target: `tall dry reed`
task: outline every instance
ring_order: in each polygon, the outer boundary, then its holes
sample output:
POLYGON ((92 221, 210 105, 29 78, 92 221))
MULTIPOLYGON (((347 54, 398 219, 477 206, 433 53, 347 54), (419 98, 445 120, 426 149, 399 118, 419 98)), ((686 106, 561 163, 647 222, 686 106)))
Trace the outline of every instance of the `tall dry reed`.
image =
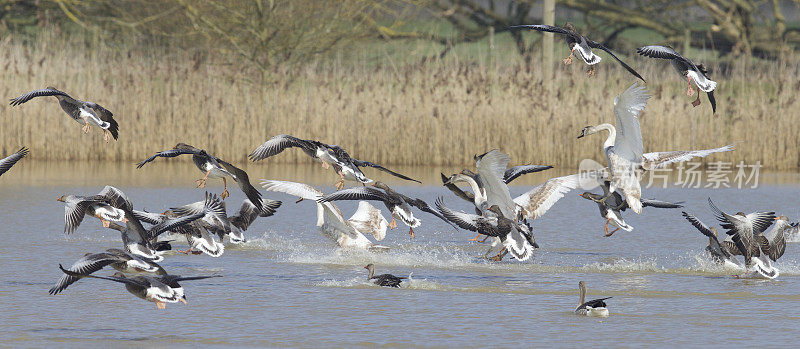
MULTIPOLYGON (((583 126, 613 121, 613 98, 636 80, 608 59, 601 64, 594 78, 586 76, 583 63, 555 67, 554 91, 545 91, 539 67, 528 69, 513 60, 466 62, 453 60, 422 66, 385 63, 375 66, 334 60, 293 71, 276 72, 276 82, 259 86, 236 72, 237 68, 198 61, 193 54, 163 49, 136 50, 116 49, 45 35, 32 42, 19 42, 13 39, 0 43, 0 67, 4 68, 0 94, 8 98, 52 84, 78 98, 96 102, 113 111, 120 124, 120 141, 105 145, 97 128, 87 135, 61 111, 54 98, 37 99, 18 107, 1 104, 0 150, 4 155, 23 145, 31 147, 31 158, 46 160, 93 160, 136 161, 181 142, 192 144, 231 161, 244 162, 248 153, 268 138, 281 132, 341 145, 358 158, 393 165, 463 165, 472 162, 472 155, 497 147, 513 155, 515 163, 539 163, 571 168, 584 158, 604 159, 600 148, 605 135, 575 139, 583 126)), ((701 107, 692 108, 683 83, 667 62, 631 58, 628 62, 647 78, 651 98, 641 119, 646 151, 701 149, 741 141, 734 153, 716 156, 715 160, 756 162, 774 169, 795 169, 800 162, 797 131, 800 127, 798 61, 759 65, 743 60, 729 66, 727 74, 714 76, 719 82, 717 115, 713 116, 704 94, 701 107)), ((271 160, 277 162, 308 161, 300 151, 290 151, 271 160)))

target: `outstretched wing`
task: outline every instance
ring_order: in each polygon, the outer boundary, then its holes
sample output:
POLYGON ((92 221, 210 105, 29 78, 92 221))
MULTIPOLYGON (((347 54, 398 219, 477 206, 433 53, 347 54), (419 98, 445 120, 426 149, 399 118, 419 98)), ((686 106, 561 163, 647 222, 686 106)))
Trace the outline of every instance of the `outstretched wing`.
POLYGON ((548 25, 539 24, 535 25, 516 25, 507 27, 510 29, 527 29, 534 30, 542 32, 548 32, 572 36, 574 34, 562 28, 548 25))
POLYGON ((352 159, 353 164, 359 167, 370 167, 375 168, 388 173, 392 175, 405 180, 412 181, 419 183, 422 183, 419 181, 406 176, 390 170, 380 165, 371 162, 354 159, 352 159))
POLYGON ((254 150, 249 156, 251 161, 258 161, 276 155, 289 148, 294 147, 298 147, 304 150, 309 155, 315 154, 316 147, 312 142, 294 137, 286 134, 282 134, 273 137, 254 150))
POLYGON ((509 168, 505 171, 503 180, 507 185, 515 179, 522 175, 541 171, 546 170, 552 168, 552 166, 540 165, 523 165, 519 166, 514 166, 509 168))
POLYGON ((108 200, 107 201, 111 206, 129 211, 133 211, 133 206, 126 194, 117 188, 107 185, 97 194, 104 197, 108 200))
POLYGON ((357 187, 338 191, 317 200, 319 203, 344 200, 374 200, 386 202, 389 199, 386 193, 379 189, 372 187, 357 187))
POLYGON ((604 51, 610 55, 624 67, 628 71, 633 75, 640 79, 644 82, 646 82, 644 78, 637 72, 620 59, 613 53, 611 49, 602 44, 595 41, 589 40, 587 38, 587 42, 590 47, 600 49, 604 51))
POLYGON ((641 55, 652 58, 655 58, 671 60, 678 60, 692 67, 697 68, 694 63, 690 60, 684 57, 671 48, 666 46, 656 45, 650 45, 637 48, 636 52, 641 55))
POLYGON ((17 162, 27 155, 29 152, 28 148, 23 147, 13 154, 7 157, 0 160, 0 176, 6 172, 17 162))
POLYGON ((311 186, 306 184, 287 181, 271 180, 262 180, 261 184, 264 189, 268 191, 280 192, 299 197, 303 199, 316 201, 321 199, 325 196, 324 193, 311 186))
POLYGON ((49 88, 45 88, 26 93, 15 98, 10 100, 10 106, 16 106, 22 104, 32 99, 37 97, 48 96, 64 96, 70 99, 74 102, 74 99, 65 93, 56 89, 49 88))
POLYGON ((430 208, 428 204, 424 201, 420 199, 412 198, 402 195, 403 199, 410 205, 415 207, 425 212, 432 214, 455 228, 458 228, 453 223, 437 211, 430 208))
POLYGON ((639 85, 635 83, 625 91, 615 98, 614 107, 614 111, 616 118, 616 126, 617 134, 614 146, 614 150, 616 154, 633 163, 637 164, 642 161, 643 151, 643 143, 641 130, 638 116, 645 107, 648 99, 650 98, 645 87, 639 85))
MULTIPOLYGON (((81 274, 91 274, 102 269, 106 266, 113 263, 123 261, 117 256, 105 252, 103 253, 90 254, 81 258, 66 270, 81 274)), ((78 281, 81 277, 71 276, 65 273, 48 292, 52 295, 58 294, 72 284, 78 281)))
POLYGON ((530 219, 535 219, 543 215, 559 200, 568 192, 580 186, 580 173, 567 176, 552 178, 514 199, 514 202, 522 208, 525 218, 530 219))
POLYGON ((705 157, 718 152, 726 152, 735 150, 734 145, 736 144, 731 144, 718 148, 700 150, 680 151, 656 152, 647 153, 643 154, 643 168, 649 170, 663 168, 670 164, 680 162, 688 161, 696 157, 705 157))
POLYGON ((186 154, 195 154, 199 151, 195 149, 183 149, 171 149, 159 152, 141 162, 137 163, 137 169, 154 160, 158 157, 163 157, 168 158, 175 157, 186 154))
POLYGON ((105 202, 105 198, 100 196, 80 197, 73 196, 66 199, 65 210, 65 233, 69 234, 75 231, 82 221, 89 206, 96 203, 105 202))
POLYGON ((644 207, 667 208, 681 208, 683 207, 682 203, 684 202, 680 202, 674 203, 665 201, 650 199, 643 199, 641 200, 643 208, 644 207))
POLYGON ((223 168, 235 176, 235 180, 248 199, 261 211, 262 207, 261 195, 259 191, 249 182, 249 178, 246 172, 231 164, 227 162, 220 159, 216 159, 223 168))
POLYGON ((444 198, 440 197, 436 200, 435 204, 440 213, 449 221, 464 229, 475 231, 479 231, 479 223, 482 219, 482 217, 474 214, 471 214, 458 211, 454 211, 444 206, 443 199, 444 198))
POLYGON ((116 282, 138 286, 142 287, 146 287, 149 285, 138 282, 136 278, 116 277, 107 277, 97 276, 75 272, 69 270, 65 270, 61 264, 59 264, 59 268, 63 272, 69 276, 74 277, 78 279, 87 277, 108 280, 116 282))

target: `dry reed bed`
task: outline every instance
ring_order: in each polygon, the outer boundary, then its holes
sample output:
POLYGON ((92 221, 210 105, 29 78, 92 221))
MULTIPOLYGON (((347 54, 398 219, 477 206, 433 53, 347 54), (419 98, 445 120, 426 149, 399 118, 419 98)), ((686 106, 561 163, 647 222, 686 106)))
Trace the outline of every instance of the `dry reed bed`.
MULTIPOLYGON (((245 161, 247 154, 272 135, 286 133, 342 145, 358 158, 389 164, 408 165, 462 165, 470 163, 472 155, 497 147, 513 155, 515 163, 539 163, 571 168, 584 158, 604 159, 600 147, 605 135, 575 139, 583 126, 613 121, 613 99, 635 80, 609 62, 601 64, 595 77, 585 76, 585 65, 557 66, 553 94, 544 89, 539 69, 525 69, 517 64, 444 62, 423 67, 415 66, 366 68, 357 64, 323 63, 297 71, 278 73, 278 83, 262 86, 246 82, 232 67, 196 63, 188 53, 151 50, 145 54, 93 48, 84 43, 65 43, 48 36, 31 43, 23 44, 11 40, 0 44, 0 67, 5 67, 0 95, 11 98, 30 90, 53 84, 77 98, 94 101, 113 111, 120 124, 120 139, 105 146, 97 129, 83 136, 78 125, 63 114, 54 98, 34 100, 20 107, 0 106, 2 117, 0 149, 4 155, 24 144, 32 149, 31 157, 43 160, 96 160, 135 161, 184 141, 235 162, 245 161)), ((744 61, 735 63, 727 76, 714 76, 719 82, 717 116, 712 116, 706 97, 699 108, 692 108, 685 94, 685 86, 667 63, 636 59, 631 61, 648 80, 648 88, 653 96, 641 118, 646 151, 707 148, 743 140, 737 151, 713 160, 754 162, 758 160, 771 169, 795 169, 800 162, 798 140, 800 78, 796 61, 755 67, 744 61)), ((307 161, 301 151, 276 156, 275 162, 307 161)))

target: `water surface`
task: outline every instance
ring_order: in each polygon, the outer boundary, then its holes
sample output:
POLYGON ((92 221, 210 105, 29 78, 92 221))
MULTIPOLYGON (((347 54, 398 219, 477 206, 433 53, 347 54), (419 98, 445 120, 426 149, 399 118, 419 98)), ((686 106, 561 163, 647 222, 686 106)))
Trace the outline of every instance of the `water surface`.
MULTIPOLYGON (((156 211, 200 200, 204 192, 192 185, 202 174, 189 163, 155 163, 138 171, 130 164, 49 164, 23 161, 0 178, 0 227, 4 241, 0 246, 0 308, 3 312, 0 329, 1 342, 16 346, 180 345, 289 346, 535 346, 591 343, 608 346, 690 346, 759 345, 765 340, 777 346, 795 345, 800 335, 800 316, 793 311, 800 300, 800 244, 790 243, 783 258, 776 264, 782 275, 775 281, 733 279, 733 272, 712 264, 703 252, 707 240, 681 217, 680 210, 645 209, 640 217, 628 211, 625 219, 636 229, 605 238, 596 206, 571 192, 546 215, 534 222, 536 240, 541 246, 530 261, 487 262, 479 257, 489 246, 466 241, 474 234, 455 230, 430 215, 419 213, 423 223, 412 241, 403 227, 389 232, 382 244, 392 247, 388 253, 341 251, 316 231, 314 204, 272 192, 264 196, 285 201, 276 216, 257 221, 246 233, 251 242, 240 246, 229 246, 221 258, 170 253, 161 265, 171 273, 185 275, 221 274, 225 277, 184 283, 189 304, 168 304, 165 311, 130 295, 119 284, 97 280, 82 280, 55 297, 46 292, 59 277, 58 263, 69 265, 84 254, 122 246, 117 231, 103 230, 97 220, 87 217, 75 234, 63 235, 63 204, 54 199, 63 194, 93 194, 109 183, 125 191, 137 208, 156 211), (579 280, 587 281, 590 297, 609 296, 610 318, 603 319, 573 316, 579 280), (378 272, 412 277, 401 289, 378 288, 365 280, 364 264, 374 263, 378 272)), ((647 189, 644 196, 686 203, 686 208, 708 224, 715 224, 705 201, 710 195, 724 211, 774 210, 797 220, 798 174, 763 174, 761 187, 753 190, 660 188, 647 189)), ((262 178, 303 181, 319 185, 324 192, 332 192, 335 175, 316 166, 257 164, 247 168, 254 185, 262 178)), ((440 168, 400 168, 427 183, 423 186, 388 180, 397 190, 430 202, 443 195, 449 207, 466 210, 470 207, 437 184, 440 168)), ((568 173, 554 170, 521 179, 511 189, 516 196, 548 177, 568 173)), ((227 202, 231 212, 244 196, 235 186, 227 202)), ((355 202, 340 205, 346 217, 355 212, 355 202)), ((209 191, 221 192, 221 183, 210 182, 209 191)), ((369 171, 375 178, 388 179, 379 173, 369 171)))

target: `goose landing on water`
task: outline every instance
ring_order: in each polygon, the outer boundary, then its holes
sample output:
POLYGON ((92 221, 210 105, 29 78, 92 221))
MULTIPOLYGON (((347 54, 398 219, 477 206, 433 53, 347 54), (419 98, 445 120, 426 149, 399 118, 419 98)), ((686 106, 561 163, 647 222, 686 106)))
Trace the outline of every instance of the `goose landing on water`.
POLYGON ((127 291, 140 298, 155 303, 158 309, 165 309, 166 303, 174 303, 181 302, 187 304, 183 288, 178 282, 192 280, 198 280, 222 276, 220 275, 185 277, 174 275, 166 275, 154 277, 150 276, 143 276, 127 277, 123 274, 118 272, 111 277, 104 277, 74 272, 69 270, 65 270, 60 264, 59 268, 70 277, 79 279, 87 277, 112 281, 125 284, 127 291))
MULTIPOLYGON (((690 151, 678 151, 643 153, 643 140, 638 115, 643 111, 650 96, 646 93, 646 89, 635 83, 614 99, 614 112, 616 119, 616 126, 606 123, 595 126, 584 127, 577 138, 597 133, 604 130, 610 132, 603 145, 603 151, 606 155, 610 174, 610 183, 609 194, 619 190, 633 211, 640 215, 642 208, 641 198, 642 190, 639 181, 643 172, 664 167, 671 163, 687 161, 695 157, 704 157, 717 152, 725 152, 734 150, 733 145, 713 149, 690 151)), ((600 200, 607 200, 611 195, 607 196, 600 200)))
POLYGON ((406 196, 395 191, 383 183, 378 181, 373 183, 373 187, 358 187, 340 191, 318 199, 320 203, 342 200, 370 200, 381 201, 392 214, 393 218, 389 225, 392 229, 396 228, 398 219, 410 227, 409 235, 412 239, 415 235, 413 228, 417 227, 421 224, 421 220, 415 217, 411 209, 412 206, 422 211, 432 214, 455 228, 458 228, 438 212, 430 208, 428 204, 423 200, 406 196))
MULTIPOLYGON (((593 201, 597 203, 601 216, 607 220, 604 227, 606 237, 610 237, 620 229, 631 232, 634 228, 626 223, 622 217, 621 213, 625 211, 629 207, 627 203, 618 192, 609 193, 609 182, 605 181, 600 185, 604 192, 603 196, 589 192, 581 193, 580 197, 593 201), (618 227, 614 230, 609 232, 609 224, 618 227), (603 198, 610 195, 610 197, 604 201, 603 198)), ((641 199, 642 207, 669 208, 681 208, 683 202, 674 203, 656 200, 641 199)))
POLYGON ((609 317, 609 312, 604 301, 613 297, 608 297, 597 299, 591 300, 585 303, 586 289, 585 282, 580 280, 579 285, 580 296, 578 306, 574 311, 575 314, 593 317, 609 317))
POLYGON ((350 219, 346 220, 338 207, 331 202, 321 202, 325 195, 317 189, 307 184, 284 181, 270 180, 262 180, 262 186, 268 191, 280 192, 299 197, 298 202, 305 200, 315 201, 317 208, 317 225, 323 235, 336 243, 341 248, 355 248, 366 249, 373 252, 379 252, 388 251, 388 247, 372 243, 365 235, 372 235, 377 241, 381 241, 385 236, 389 224, 382 215, 380 210, 365 201, 360 202, 357 210, 350 219))
POLYGON ((47 87, 44 89, 36 90, 22 95, 16 98, 12 99, 10 105, 15 106, 20 105, 36 97, 53 96, 57 98, 62 109, 66 113, 77 122, 84 125, 82 130, 87 135, 90 130, 90 126, 97 126, 104 130, 104 141, 109 142, 110 138, 118 139, 118 123, 114 120, 112 112, 95 103, 82 101, 74 99, 65 93, 53 87, 47 87))

